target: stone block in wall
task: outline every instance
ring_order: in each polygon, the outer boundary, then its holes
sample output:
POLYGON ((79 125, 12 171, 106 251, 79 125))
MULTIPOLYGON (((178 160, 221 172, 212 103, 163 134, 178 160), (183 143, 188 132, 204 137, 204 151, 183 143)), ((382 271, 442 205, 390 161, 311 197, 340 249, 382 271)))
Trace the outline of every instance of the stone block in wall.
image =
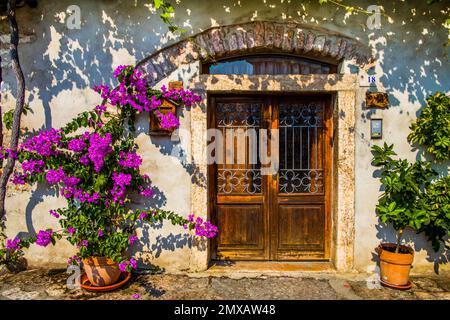
POLYGON ((305 43, 305 34, 302 29, 298 28, 296 28, 294 33, 293 40, 293 46, 294 52, 299 53, 303 52, 305 43))
POLYGON ((244 29, 242 27, 238 26, 235 30, 234 32, 236 36, 238 48, 239 51, 243 51, 247 49, 247 47, 245 35, 244 29))
POLYGON ((264 25, 264 38, 265 42, 264 44, 266 48, 273 48, 274 42, 274 24, 270 22, 265 22, 264 25))
POLYGON ((348 41, 346 40, 341 40, 341 41, 338 54, 337 57, 337 59, 339 59, 343 58, 346 51, 346 49, 348 41))
POLYGON ((213 55, 219 57, 225 54, 225 50, 223 45, 222 40, 221 34, 219 29, 211 29, 209 32, 209 36, 212 47, 214 51, 213 55))
POLYGON ((294 42, 295 26, 289 25, 287 25, 284 31, 282 45, 282 50, 285 52, 290 52, 294 51, 294 42))
POLYGON ((303 52, 309 52, 313 49, 315 37, 314 33, 310 32, 308 32, 306 36, 304 50, 303 48, 303 52))
POLYGON ((324 35, 319 35, 315 37, 314 42, 312 47, 312 51, 315 53, 319 53, 320 54, 323 50, 325 44, 326 38, 324 35))
POLYGON ((265 27, 263 23, 258 21, 254 23, 254 29, 255 43, 255 47, 263 47, 265 44, 265 27))
POLYGON ((256 40, 255 29, 255 25, 254 23, 252 24, 246 24, 242 26, 244 35, 245 37, 246 45, 247 49, 251 50, 252 49, 256 47, 256 40))
POLYGON ((339 50, 341 43, 343 40, 339 38, 340 39, 333 38, 331 41, 329 52, 330 56, 333 57, 333 58, 338 56, 339 52, 339 50))
POLYGON ((155 83, 155 79, 159 78, 158 77, 158 74, 156 69, 152 63, 151 60, 147 60, 147 61, 140 65, 139 68, 146 76, 147 80, 151 83, 155 83))
POLYGON ((200 54, 203 59, 207 59, 209 57, 214 56, 214 51, 210 45, 209 44, 209 38, 206 33, 202 33, 204 34, 200 34, 195 37, 195 42, 197 46, 197 50, 200 54))
POLYGON ((274 24, 274 32, 273 47, 277 49, 282 49, 282 46, 284 34, 284 25, 282 24, 274 24))

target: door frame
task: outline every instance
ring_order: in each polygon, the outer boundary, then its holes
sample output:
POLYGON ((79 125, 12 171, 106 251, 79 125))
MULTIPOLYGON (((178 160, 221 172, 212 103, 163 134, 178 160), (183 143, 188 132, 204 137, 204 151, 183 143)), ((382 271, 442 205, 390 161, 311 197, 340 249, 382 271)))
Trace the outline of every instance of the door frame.
MULTIPOLYGON (((313 74, 309 75, 260 75, 256 76, 242 75, 199 75, 191 79, 187 87, 201 96, 202 100, 190 109, 190 153, 195 169, 192 179, 191 192, 191 212, 195 212, 204 218, 208 218, 208 187, 210 183, 207 178, 208 174, 207 156, 206 152, 207 140, 206 132, 207 128, 208 96, 212 94, 243 93, 327 93, 332 94, 333 116, 333 162, 332 171, 333 181, 332 186, 333 190, 331 202, 332 230, 332 238, 330 250, 330 260, 336 270, 341 271, 348 271, 353 269, 354 254, 355 218, 355 127, 356 105, 364 101, 357 94, 359 87, 358 74, 340 74, 320 75, 313 74)), ((202 242, 192 247, 191 254, 192 270, 204 270, 208 268, 211 257, 211 245, 207 242, 202 242)))

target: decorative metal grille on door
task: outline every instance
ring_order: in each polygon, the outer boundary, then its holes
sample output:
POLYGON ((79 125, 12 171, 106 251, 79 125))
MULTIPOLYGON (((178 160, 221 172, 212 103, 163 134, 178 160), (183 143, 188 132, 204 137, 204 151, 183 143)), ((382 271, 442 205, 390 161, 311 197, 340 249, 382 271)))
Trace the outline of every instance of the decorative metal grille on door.
POLYGON ((323 127, 323 117, 324 107, 322 102, 313 102, 306 104, 298 103, 280 104, 279 109, 280 160, 279 181, 279 192, 288 194, 293 193, 323 193, 323 175, 322 148, 321 139, 323 127))
POLYGON ((261 193, 261 171, 259 162, 257 157, 258 151, 258 141, 259 131, 261 124, 261 115, 262 105, 259 103, 217 103, 216 108, 216 116, 217 128, 221 131, 223 139, 223 146, 224 164, 218 164, 217 171, 217 185, 219 194, 257 194, 261 193), (228 139, 232 134, 233 140, 228 139), (243 139, 240 139, 240 134, 243 139))

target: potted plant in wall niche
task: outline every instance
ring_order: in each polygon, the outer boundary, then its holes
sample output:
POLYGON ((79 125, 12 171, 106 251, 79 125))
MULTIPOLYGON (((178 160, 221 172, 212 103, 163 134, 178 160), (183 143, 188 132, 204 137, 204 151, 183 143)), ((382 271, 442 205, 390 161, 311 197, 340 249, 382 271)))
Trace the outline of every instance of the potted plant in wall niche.
POLYGON ((112 90, 105 85, 93 87, 104 99, 103 104, 96 106, 94 110, 82 113, 62 128, 44 131, 22 143, 18 153, 18 160, 22 167, 14 173, 13 182, 17 184, 34 183, 38 182, 47 183, 50 188, 56 188, 67 201, 66 207, 50 210, 49 214, 58 219, 61 226, 60 230, 41 230, 31 241, 44 247, 58 239, 64 238, 77 248, 77 254, 69 258, 68 264, 78 264, 82 262, 91 286, 105 286, 115 283, 122 272, 129 272, 136 267, 136 261, 132 258, 127 258, 127 250, 137 241, 136 226, 141 221, 151 223, 168 220, 173 224, 195 231, 196 236, 205 237, 213 237, 217 232, 217 228, 210 223, 192 215, 186 218, 173 212, 154 208, 130 209, 130 205, 136 197, 153 197, 148 174, 141 174, 139 169, 142 162, 134 142, 135 118, 141 112, 155 112, 163 125, 167 127, 178 126, 178 123, 158 112, 162 99, 169 99, 178 105, 191 105, 200 98, 191 92, 180 89, 156 90, 149 87, 143 75, 137 70, 129 66, 121 66, 114 73, 120 84, 112 90))

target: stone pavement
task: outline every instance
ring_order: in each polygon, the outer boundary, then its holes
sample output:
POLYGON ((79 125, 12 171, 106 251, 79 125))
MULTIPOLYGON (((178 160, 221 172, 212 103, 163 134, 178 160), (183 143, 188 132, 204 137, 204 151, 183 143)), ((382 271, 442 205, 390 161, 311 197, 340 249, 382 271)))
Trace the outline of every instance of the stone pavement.
POLYGON ((405 291, 393 290, 379 286, 374 275, 356 273, 342 274, 321 272, 315 273, 280 273, 276 274, 252 273, 233 273, 225 275, 220 273, 172 274, 135 274, 129 283, 117 291, 106 293, 92 293, 79 289, 69 290, 65 284, 68 277, 65 269, 34 269, 14 274, 6 274, 0 275, 0 299, 136 299, 135 294, 140 294, 139 299, 212 299, 216 300, 229 299, 339 299, 429 299, 450 300, 450 276, 443 275, 412 276, 413 289, 405 291))

